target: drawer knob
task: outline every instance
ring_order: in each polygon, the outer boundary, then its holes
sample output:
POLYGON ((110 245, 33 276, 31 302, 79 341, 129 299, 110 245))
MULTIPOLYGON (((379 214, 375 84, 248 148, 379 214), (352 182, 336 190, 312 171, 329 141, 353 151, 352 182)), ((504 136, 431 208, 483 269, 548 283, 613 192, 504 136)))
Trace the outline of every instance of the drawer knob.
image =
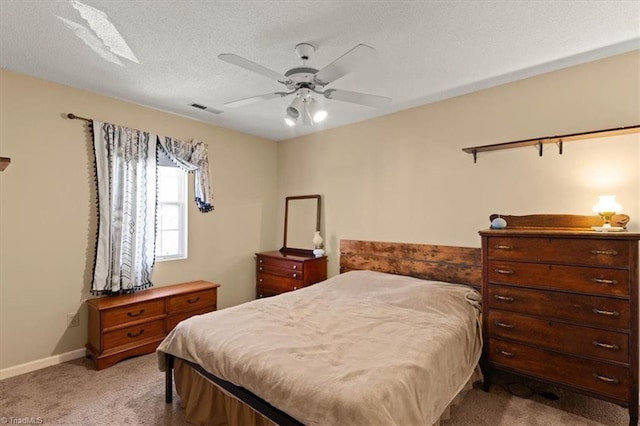
POLYGON ((293 269, 296 270, 297 269, 297 265, 293 265, 293 269))
POLYGON ((514 353, 506 351, 499 349, 497 349, 496 352, 506 357, 513 357, 514 355, 514 353))
POLYGON ((615 311, 610 311, 602 310, 595 308, 591 310, 594 313, 600 315, 612 316, 617 317, 620 315, 619 312, 615 311))
POLYGON ((591 343, 595 346, 600 347, 607 349, 615 350, 619 350, 619 346, 617 345, 613 345, 600 342, 596 341, 594 341, 591 343))
POLYGON ((494 272, 498 274, 509 275, 513 275, 514 273, 514 271, 509 269, 494 269, 494 272))
POLYGON ((261 267, 260 265, 259 270, 262 271, 263 269, 262 265, 261 267))
POLYGON ((618 252, 615 250, 592 250, 591 253, 595 255, 605 255, 614 256, 618 255, 618 252))
POLYGON ((263 259, 259 259, 259 263, 263 263, 263 259))
POLYGON ((509 324, 498 321, 496 321, 495 324, 500 327, 507 329, 513 329, 516 327, 512 324, 509 324))
POLYGON ((261 277, 259 280, 260 283, 263 283, 263 279, 261 277))
POLYGON ((127 311, 127 316, 130 317, 137 317, 143 314, 145 310, 143 309, 141 309, 138 313, 128 312, 127 311))
POLYGON ((293 290, 297 290, 297 287, 295 286, 294 285, 293 290))
POLYGON ((498 250, 511 250, 512 248, 512 246, 506 245, 495 245, 494 248, 498 250))
POLYGON ((292 274, 293 278, 297 278, 298 274, 296 273, 294 273, 292 274))
POLYGON ((596 278, 593 278, 591 281, 595 283, 601 284, 605 284, 609 285, 610 284, 615 285, 619 282, 616 280, 612 280, 596 278))
POLYGON ((144 330, 145 329, 141 329, 139 332, 134 334, 135 333, 128 332, 126 337, 133 338, 137 337, 143 334, 144 330))
POLYGON ((193 304, 198 302, 200 300, 200 296, 197 297, 193 299, 187 299, 187 301, 189 304, 193 304))
POLYGON ((508 296, 495 295, 494 298, 497 300, 508 302, 513 302, 515 298, 508 296))
POLYGON ((593 373, 592 376, 597 379, 608 383, 612 383, 616 384, 619 383, 619 380, 615 378, 612 378, 605 376, 600 375, 596 373, 593 373))

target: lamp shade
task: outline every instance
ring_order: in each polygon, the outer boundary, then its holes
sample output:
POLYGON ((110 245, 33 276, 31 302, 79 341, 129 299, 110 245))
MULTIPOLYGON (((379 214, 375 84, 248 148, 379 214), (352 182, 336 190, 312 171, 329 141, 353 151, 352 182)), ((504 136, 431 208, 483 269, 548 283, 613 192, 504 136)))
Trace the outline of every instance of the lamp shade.
POLYGON ((313 126, 314 122, 309 107, 309 103, 312 98, 309 97, 305 99, 304 98, 302 107, 301 116, 300 118, 304 126, 313 126))
POLYGON ((598 203, 593 206, 593 211, 599 214, 608 213, 612 214, 622 212, 622 206, 616 202, 614 195, 604 195, 597 198, 599 199, 598 203))
POLYGON ((295 98, 287 108, 286 111, 286 115, 292 119, 295 125, 295 121, 299 118, 302 112, 303 108, 303 100, 297 95, 295 98))
POLYGON ((327 115, 327 111, 323 109, 318 101, 310 97, 307 99, 308 110, 314 123, 318 123, 326 119, 327 115))

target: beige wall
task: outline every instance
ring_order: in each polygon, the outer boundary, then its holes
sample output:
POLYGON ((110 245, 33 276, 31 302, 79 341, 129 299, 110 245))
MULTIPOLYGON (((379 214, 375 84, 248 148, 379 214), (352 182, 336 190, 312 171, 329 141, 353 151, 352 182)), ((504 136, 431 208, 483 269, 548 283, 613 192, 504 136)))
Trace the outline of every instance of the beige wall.
POLYGON ((539 157, 534 147, 513 149, 480 154, 477 164, 461 148, 529 138, 640 124, 640 54, 636 51, 416 108, 379 118, 279 143, 278 148, 278 197, 316 193, 323 194, 323 234, 329 255, 330 275, 338 272, 338 245, 340 239, 397 241, 478 247, 480 243, 477 231, 489 225, 488 216, 493 213, 513 214, 556 213, 589 214, 599 195, 613 193, 632 219, 630 229, 640 232, 640 138, 639 134, 567 143, 561 156, 554 145, 546 145, 543 157, 539 157))
MULTIPOLYGON (((87 319, 82 300, 89 296, 96 227, 96 211, 91 142, 84 122, 62 117, 67 112, 188 140, 193 138, 205 141, 209 147, 210 166, 216 211, 205 214, 199 213, 192 202, 189 207, 189 256, 187 260, 157 263, 153 277, 156 286, 198 279, 220 282, 219 307, 225 307, 252 299, 255 293, 254 252, 274 248, 276 217, 277 148, 276 143, 83 91, 0 70, 0 156, 11 157, 12 162, 0 176, 0 369, 82 348, 87 340, 87 319), (66 329, 66 314, 80 310, 81 327, 66 329)), ((189 199, 193 199, 192 175, 189 199)))

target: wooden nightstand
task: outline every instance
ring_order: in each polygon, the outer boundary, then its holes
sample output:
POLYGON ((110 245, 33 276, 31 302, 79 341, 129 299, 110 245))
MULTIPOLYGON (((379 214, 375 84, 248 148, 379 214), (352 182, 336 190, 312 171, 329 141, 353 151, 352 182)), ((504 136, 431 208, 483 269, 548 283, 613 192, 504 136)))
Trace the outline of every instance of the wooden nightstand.
POLYGON ((256 253, 256 298, 272 296, 291 291, 320 282, 327 278, 327 260, 326 256, 318 257, 307 257, 299 255, 282 254, 279 250, 270 252, 256 253))
POLYGON ((181 321, 195 315, 215 311, 217 307, 217 290, 219 284, 203 281, 196 281, 186 283, 154 288, 131 294, 111 297, 103 297, 91 299, 86 302, 89 308, 88 339, 87 350, 98 370, 106 368, 125 358, 153 352, 170 331, 181 321))

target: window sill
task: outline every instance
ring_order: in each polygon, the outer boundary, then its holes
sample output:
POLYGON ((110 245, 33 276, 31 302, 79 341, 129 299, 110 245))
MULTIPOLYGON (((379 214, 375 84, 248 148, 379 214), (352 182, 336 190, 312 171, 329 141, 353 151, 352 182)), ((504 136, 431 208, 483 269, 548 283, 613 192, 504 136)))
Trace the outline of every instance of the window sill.
POLYGON ((187 256, 179 255, 175 255, 177 256, 170 256, 156 257, 155 261, 158 262, 162 262, 178 260, 186 260, 187 258, 187 256))

